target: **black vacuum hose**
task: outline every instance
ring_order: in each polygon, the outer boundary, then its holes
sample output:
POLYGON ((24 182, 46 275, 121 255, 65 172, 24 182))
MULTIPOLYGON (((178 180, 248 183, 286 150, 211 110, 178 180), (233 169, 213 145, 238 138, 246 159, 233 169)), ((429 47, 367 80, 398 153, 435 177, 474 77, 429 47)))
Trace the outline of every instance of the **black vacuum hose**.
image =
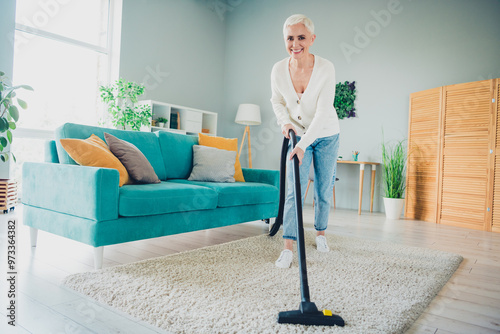
POLYGON ((286 177, 286 166, 287 154, 289 142, 288 138, 284 137, 281 151, 280 170, 279 198, 279 205, 278 214, 273 225, 272 226, 269 233, 270 236, 274 236, 279 230, 283 222, 283 217, 285 197, 286 177))

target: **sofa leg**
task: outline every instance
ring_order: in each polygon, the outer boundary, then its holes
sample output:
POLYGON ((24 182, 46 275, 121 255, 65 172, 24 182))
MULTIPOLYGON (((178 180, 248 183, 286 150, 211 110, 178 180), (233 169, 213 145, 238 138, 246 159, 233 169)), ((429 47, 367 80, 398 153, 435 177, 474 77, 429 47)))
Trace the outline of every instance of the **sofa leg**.
POLYGON ((30 235, 31 247, 36 247, 37 243, 37 241, 38 229, 31 227, 30 228, 30 235))
POLYGON ((102 246, 100 247, 94 247, 94 266, 95 270, 101 269, 102 267, 103 259, 103 255, 104 247, 102 246))

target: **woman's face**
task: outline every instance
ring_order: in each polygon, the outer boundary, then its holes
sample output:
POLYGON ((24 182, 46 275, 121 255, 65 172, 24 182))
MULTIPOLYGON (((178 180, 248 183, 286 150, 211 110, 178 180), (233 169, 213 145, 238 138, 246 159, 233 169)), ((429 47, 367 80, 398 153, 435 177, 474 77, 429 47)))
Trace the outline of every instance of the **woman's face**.
POLYGON ((291 57, 295 59, 300 59, 309 54, 309 48, 313 43, 316 37, 315 35, 311 34, 304 24, 300 23, 294 25, 286 27, 285 44, 286 48, 291 57))

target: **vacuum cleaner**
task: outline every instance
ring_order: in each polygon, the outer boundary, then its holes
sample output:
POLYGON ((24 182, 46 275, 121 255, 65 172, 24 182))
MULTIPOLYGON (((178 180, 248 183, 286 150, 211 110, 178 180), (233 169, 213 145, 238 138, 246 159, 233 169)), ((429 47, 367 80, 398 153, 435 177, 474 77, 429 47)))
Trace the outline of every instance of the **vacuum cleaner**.
MULTIPOLYGON (((295 201, 297 221, 297 243, 301 289, 301 302, 298 310, 285 311, 278 314, 277 322, 284 324, 318 325, 327 326, 333 326, 335 325, 343 327, 345 324, 343 319, 339 316, 334 314, 329 310, 319 311, 315 303, 311 302, 310 298, 307 274, 305 245, 304 236, 302 208, 302 201, 298 158, 294 155, 293 164, 293 168, 295 192, 295 201)), ((285 137, 282 144, 280 171, 280 197, 278 215, 270 231, 269 235, 274 237, 283 221, 283 216, 285 197, 286 167, 287 155, 289 140, 285 137)), ((295 148, 297 141, 294 131, 290 129, 289 134, 292 141, 292 148, 295 148)))

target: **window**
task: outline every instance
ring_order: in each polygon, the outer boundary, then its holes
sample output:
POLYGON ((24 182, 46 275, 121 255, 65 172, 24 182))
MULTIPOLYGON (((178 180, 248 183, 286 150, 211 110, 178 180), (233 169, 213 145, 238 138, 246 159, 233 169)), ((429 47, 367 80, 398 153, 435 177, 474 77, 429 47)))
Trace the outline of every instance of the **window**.
POLYGON ((43 161, 45 140, 53 138, 54 129, 66 122, 97 125, 102 117, 105 107, 100 101, 98 87, 118 78, 122 0, 16 0, 16 28, 14 40, 14 59, 13 80, 14 84, 26 84, 34 87, 34 92, 18 90, 18 96, 28 102, 28 109, 21 111, 17 129, 14 134, 13 150, 18 162, 15 166, 15 175, 19 182, 22 163, 26 161, 43 161))
POLYGON ((99 99, 98 86, 109 82, 112 76, 110 67, 112 52, 113 37, 111 33, 111 5, 117 1, 106 0, 18 0, 16 6, 16 25, 14 63, 14 83, 30 84, 34 89, 35 93, 24 93, 29 104, 29 109, 23 112, 18 123, 19 127, 25 129, 52 130, 66 122, 73 122, 94 125, 98 124, 103 109, 99 99))

